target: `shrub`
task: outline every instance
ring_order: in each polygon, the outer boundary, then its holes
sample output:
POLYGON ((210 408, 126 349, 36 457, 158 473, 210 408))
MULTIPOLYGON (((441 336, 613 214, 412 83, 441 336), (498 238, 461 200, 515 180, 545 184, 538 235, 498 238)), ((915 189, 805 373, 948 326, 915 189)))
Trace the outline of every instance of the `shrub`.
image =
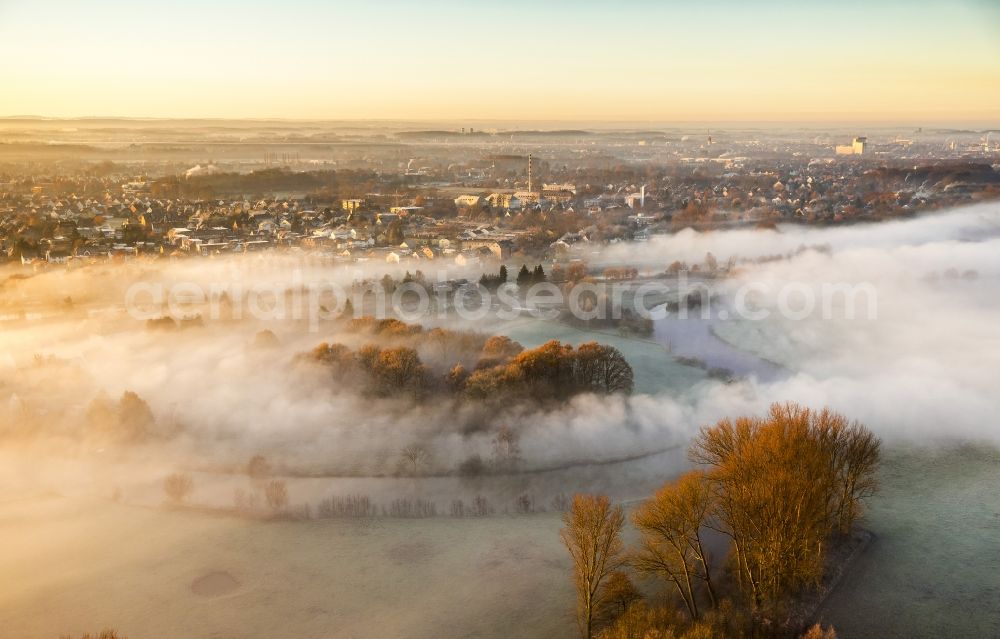
POLYGON ((436 506, 433 502, 419 498, 413 500, 406 498, 400 498, 392 501, 389 510, 389 515, 393 517, 404 518, 423 518, 436 516, 436 506))
POLYGON ((320 502, 317 511, 317 516, 321 518, 358 518, 373 517, 377 514, 377 510, 367 495, 356 494, 345 496, 332 496, 320 502))
POLYGON ((515 502, 516 512, 523 514, 533 513, 535 509, 534 504, 534 500, 532 496, 526 493, 518 496, 515 502))
POLYGON ((493 507, 484 496, 480 495, 474 498, 472 503, 471 512, 472 516, 483 517, 494 514, 494 509, 493 507))
POLYGON ((284 510, 288 504, 288 493, 286 485, 284 481, 276 479, 272 479, 266 485, 264 491, 266 503, 272 510, 277 511, 284 510))
POLYGON ((183 502, 193 490, 193 481, 190 475, 183 473, 173 473, 165 478, 164 483, 164 490, 168 498, 173 502, 178 504, 183 502))
POLYGON ((460 463, 458 469, 459 474, 463 476, 478 476, 483 474, 486 470, 486 466, 482 458, 479 454, 473 454, 460 463))

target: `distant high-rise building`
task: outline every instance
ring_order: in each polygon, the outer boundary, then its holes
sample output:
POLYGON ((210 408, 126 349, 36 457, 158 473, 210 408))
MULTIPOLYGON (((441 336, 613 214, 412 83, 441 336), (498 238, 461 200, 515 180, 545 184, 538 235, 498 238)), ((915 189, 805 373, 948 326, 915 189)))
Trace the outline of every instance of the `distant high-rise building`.
POLYGON ((838 155, 862 155, 866 153, 868 149, 867 141, 867 137, 855 137, 851 145, 836 145, 835 150, 838 155))

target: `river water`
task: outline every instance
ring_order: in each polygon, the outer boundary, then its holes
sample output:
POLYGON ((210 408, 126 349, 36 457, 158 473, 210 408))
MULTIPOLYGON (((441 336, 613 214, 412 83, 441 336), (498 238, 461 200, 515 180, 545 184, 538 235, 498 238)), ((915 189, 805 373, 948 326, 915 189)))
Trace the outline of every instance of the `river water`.
POLYGON ((784 378, 788 375, 788 371, 780 366, 747 351, 742 350, 719 338, 716 333, 715 328, 726 320, 717 317, 703 318, 694 316, 686 318, 667 317, 656 321, 654 325, 654 336, 656 340, 668 346, 672 354, 678 357, 697 359, 710 369, 720 369, 726 371, 739 378, 753 377, 762 382, 769 382, 784 378))

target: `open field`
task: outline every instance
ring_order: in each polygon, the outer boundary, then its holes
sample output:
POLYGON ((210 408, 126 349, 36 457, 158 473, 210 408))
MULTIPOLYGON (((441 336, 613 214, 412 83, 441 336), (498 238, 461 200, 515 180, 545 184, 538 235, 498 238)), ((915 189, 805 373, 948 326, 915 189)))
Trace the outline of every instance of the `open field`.
POLYGON ((1000 492, 1000 451, 992 446, 970 446, 935 451, 907 448, 890 451, 881 476, 882 491, 872 502, 867 525, 878 538, 861 556, 828 601, 820 616, 837 627, 838 635, 847 639, 866 637, 893 638, 1000 637, 1000 553, 1000 492))
POLYGON ((559 518, 553 514, 478 519, 273 521, 253 521, 194 512, 128 507, 107 502, 53 497, 8 501, 0 505, 0 532, 6 541, 0 555, 0 626, 5 636, 42 639, 112 626, 132 637, 361 637, 384 636, 433 637, 510 637, 530 633, 550 637, 573 637, 571 616, 572 596, 567 561, 558 538, 559 518))
MULTIPOLYGON (((39 639, 113 626, 133 637, 357 637, 380 636, 435 637, 574 636, 571 614, 573 597, 566 554, 558 539, 559 517, 555 513, 464 519, 454 518, 284 521, 261 521, 195 511, 121 505, 104 500, 47 495, 0 502, 0 533, 6 541, 0 553, 0 625, 7 636, 39 639)), ((841 637, 988 637, 1000 633, 1000 612, 996 580, 1000 543, 995 533, 1000 504, 995 488, 1000 478, 1000 458, 995 447, 932 450, 900 447, 890 450, 880 478, 883 489, 864 525, 878 537, 855 564, 820 613, 824 621, 835 624, 841 637)))

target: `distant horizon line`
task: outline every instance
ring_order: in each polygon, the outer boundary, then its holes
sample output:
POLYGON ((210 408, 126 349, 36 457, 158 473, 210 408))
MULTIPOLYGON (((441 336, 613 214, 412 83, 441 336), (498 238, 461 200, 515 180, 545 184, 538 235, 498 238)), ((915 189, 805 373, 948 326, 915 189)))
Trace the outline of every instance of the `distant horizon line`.
POLYGON ((545 118, 428 117, 366 118, 275 117, 259 116, 236 117, 214 116, 131 116, 107 115, 51 116, 32 114, 0 115, 0 121, 26 120, 44 122, 127 121, 134 122, 167 122, 190 121, 229 122, 331 123, 348 123, 449 124, 461 128, 461 124, 511 124, 614 125, 674 125, 681 126, 704 125, 728 125, 811 126, 849 126, 866 125, 886 128, 915 127, 946 127, 959 125, 974 126, 983 131, 1000 130, 1000 118, 939 118, 917 119, 846 118, 768 117, 740 119, 702 119, 583 118, 571 119, 545 118))

